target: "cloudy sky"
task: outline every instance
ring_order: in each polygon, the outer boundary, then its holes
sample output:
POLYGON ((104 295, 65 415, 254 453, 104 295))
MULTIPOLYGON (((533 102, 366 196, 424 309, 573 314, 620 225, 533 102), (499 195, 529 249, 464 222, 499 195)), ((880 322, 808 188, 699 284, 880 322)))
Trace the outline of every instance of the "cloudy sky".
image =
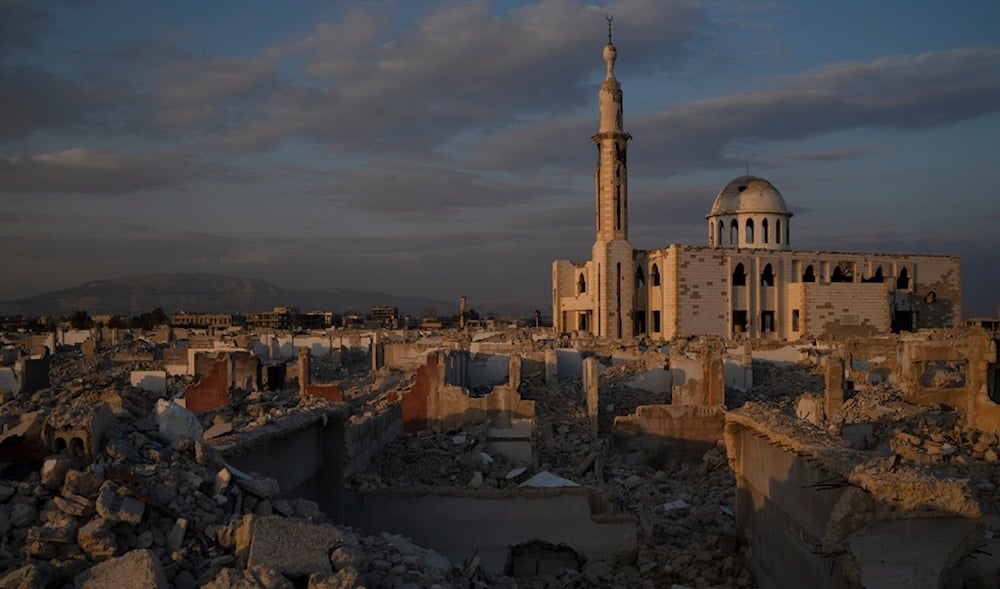
POLYGON ((704 216, 719 189, 746 170, 773 181, 793 211, 792 244, 803 249, 962 254, 965 314, 997 314, 1000 298, 1000 5, 996 0, 869 2, 624 0, 600 5, 568 0, 473 2, 165 1, 161 2, 0 0, 0 301, 96 279, 150 272, 208 272, 269 280, 287 288, 349 288, 455 299, 462 291, 478 302, 513 299, 546 306, 553 258, 587 259, 592 241, 597 87, 602 77, 607 13, 612 13, 630 145, 631 236, 635 247, 652 248, 678 243, 705 245, 704 216))

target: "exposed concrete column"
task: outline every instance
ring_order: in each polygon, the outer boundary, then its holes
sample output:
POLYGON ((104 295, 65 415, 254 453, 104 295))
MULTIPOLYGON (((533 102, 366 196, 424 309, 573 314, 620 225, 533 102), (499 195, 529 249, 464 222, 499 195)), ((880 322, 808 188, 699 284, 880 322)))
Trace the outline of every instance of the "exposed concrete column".
POLYGON ((706 356, 702 362, 703 369, 704 403, 709 406, 715 406, 724 405, 725 401, 725 381, 724 366, 721 349, 713 347, 706 350, 706 356))
POLYGON ((509 388, 516 393, 519 389, 521 381, 521 369, 522 359, 520 355, 512 354, 508 359, 508 382, 509 388))
POLYGON ((599 385, 598 364, 596 358, 587 358, 583 360, 583 384, 587 406, 588 416, 590 420, 592 436, 598 435, 599 395, 599 385))
POLYGON ((549 387, 558 387, 558 355, 556 351, 552 349, 546 349, 544 358, 545 368, 545 384, 549 387))
POLYGON ((825 383, 825 404, 824 409, 827 419, 834 421, 835 416, 841 416, 841 409, 845 399, 844 382, 844 375, 845 363, 844 359, 838 356, 829 356, 826 360, 825 383))
POLYGON ((371 370, 376 371, 383 367, 385 363, 384 356, 384 345, 381 340, 381 329, 376 329, 374 333, 371 345, 370 359, 371 361, 371 370))
POLYGON ((305 347, 300 347, 298 350, 299 389, 300 395, 304 395, 308 384, 310 383, 310 365, 309 348, 305 347))

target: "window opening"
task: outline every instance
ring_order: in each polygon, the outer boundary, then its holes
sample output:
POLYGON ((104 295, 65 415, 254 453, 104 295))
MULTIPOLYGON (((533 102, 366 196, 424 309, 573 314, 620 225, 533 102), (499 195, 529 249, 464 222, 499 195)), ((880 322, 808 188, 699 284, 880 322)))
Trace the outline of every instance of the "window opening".
POLYGON ((810 263, 806 268, 803 274, 802 279, 803 282, 816 282, 816 278, 814 268, 810 263))
POLYGON ((897 279, 896 288, 899 290, 905 290, 910 288, 908 273, 907 269, 905 267, 900 270, 899 275, 897 279))
POLYGON ((746 282, 746 273, 743 264, 739 263, 735 268, 733 272, 732 278, 732 282, 733 286, 745 286, 746 282))
POLYGON ((774 321, 775 313, 774 311, 761 311, 761 328, 762 332, 773 332, 775 329, 774 321))
POLYGON ((761 275, 761 286, 774 286, 774 276, 773 269, 770 263, 767 263, 764 268, 761 275))
POLYGON ((769 243, 769 227, 768 220, 764 219, 761 224, 762 232, 762 243, 769 243))
POLYGON ((578 280, 577 285, 578 294, 586 293, 586 281, 583 273, 581 273, 578 280))
POLYGON ((660 274, 658 268, 658 264, 653 264, 650 275, 650 281, 652 286, 660 286, 661 282, 660 274))
POLYGON ((754 243, 754 224, 752 219, 747 219, 746 223, 745 232, 745 241, 749 244, 754 243))

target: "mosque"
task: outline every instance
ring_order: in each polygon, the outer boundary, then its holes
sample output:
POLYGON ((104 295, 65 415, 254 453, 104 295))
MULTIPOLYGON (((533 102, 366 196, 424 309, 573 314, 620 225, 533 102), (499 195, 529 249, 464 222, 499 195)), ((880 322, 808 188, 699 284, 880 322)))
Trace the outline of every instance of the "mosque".
POLYGON ((607 73, 598 93, 599 129, 592 137, 599 153, 595 177, 596 199, 596 234, 590 261, 554 260, 552 280, 553 323, 556 332, 580 331, 607 338, 646 336, 668 340, 676 336, 710 335, 793 341, 807 337, 843 337, 958 325, 960 321, 961 262, 957 256, 807 251, 792 250, 791 214, 780 192, 766 179, 748 175, 731 180, 717 195, 707 215, 707 246, 671 244, 654 250, 636 250, 629 241, 627 147, 631 135, 623 130, 622 89, 613 72, 617 54, 610 33, 603 51, 607 73))

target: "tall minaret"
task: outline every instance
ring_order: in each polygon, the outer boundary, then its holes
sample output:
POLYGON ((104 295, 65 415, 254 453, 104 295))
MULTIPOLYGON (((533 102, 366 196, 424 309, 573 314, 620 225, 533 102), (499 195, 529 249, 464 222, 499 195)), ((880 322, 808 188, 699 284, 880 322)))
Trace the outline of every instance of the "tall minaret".
POLYGON ((604 337, 618 338, 633 336, 633 249, 628 239, 627 141, 632 137, 622 129, 622 91, 614 73, 617 51, 611 39, 611 19, 608 15, 608 42, 602 52, 608 71, 599 91, 600 124, 598 133, 591 137, 598 146, 599 157, 595 176, 596 198, 596 239, 592 249, 592 258, 597 266, 599 288, 595 324, 592 328, 594 333, 604 337))

